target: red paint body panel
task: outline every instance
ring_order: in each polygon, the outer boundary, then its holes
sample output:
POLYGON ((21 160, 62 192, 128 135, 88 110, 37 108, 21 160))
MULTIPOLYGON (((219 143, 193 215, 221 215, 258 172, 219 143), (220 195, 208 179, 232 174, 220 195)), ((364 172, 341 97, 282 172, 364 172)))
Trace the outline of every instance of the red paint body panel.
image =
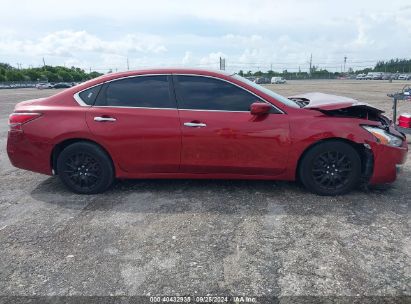
POLYGON ((103 144, 109 150, 111 154, 123 171, 130 173, 168 173, 179 172, 181 147, 181 140, 180 121, 177 110, 164 109, 115 108, 107 107, 90 107, 86 112, 86 118, 87 124, 93 136, 99 139, 99 143, 103 144), (106 122, 102 123, 94 121, 94 117, 100 116, 108 116, 116 119, 115 123, 106 122))
MULTIPOLYGON (((210 71, 186 69, 157 69, 111 74, 100 77, 61 92, 48 98, 22 102, 16 105, 15 112, 40 112, 42 116, 22 125, 22 131, 11 131, 8 138, 7 151, 12 164, 17 167, 45 174, 52 174, 52 152, 55 146, 67 140, 83 139, 95 142, 104 148, 114 161, 116 178, 202 178, 295 180, 299 159, 308 148, 321 140, 339 138, 359 144, 367 144, 371 146, 374 159, 374 168, 370 183, 385 183, 394 181, 396 177, 396 166, 405 162, 408 148, 405 140, 402 147, 389 147, 377 143, 374 137, 359 125, 365 124, 378 126, 379 122, 354 118, 332 117, 308 107, 300 109, 287 106, 253 87, 225 74, 210 71), (75 93, 94 85, 117 78, 148 74, 171 74, 169 73, 205 75, 223 79, 236 84, 253 93, 282 110, 284 114, 270 114, 259 116, 246 112, 237 112, 136 108, 123 108, 80 106, 73 97, 75 93), (116 122, 96 123, 93 118, 100 116, 115 117, 116 122), (194 122, 207 124, 205 128, 189 128, 184 126, 184 122, 194 122)), ((313 108, 330 109, 343 108, 354 104, 349 100, 333 100, 329 104, 318 101, 312 104, 313 108)), ((393 134, 401 135, 392 129, 393 134)), ((322 95, 320 99, 327 98, 322 95)))
POLYGON ((402 147, 398 148, 391 147, 383 145, 373 143, 372 148, 374 155, 374 171, 369 184, 375 184, 390 183, 395 181, 397 177, 397 170, 396 166, 406 163, 408 148, 406 141, 405 140, 402 147))
POLYGON ((182 127, 182 151, 181 172, 201 173, 254 174, 274 176, 281 174, 286 170, 288 154, 290 147, 290 141, 288 115, 274 114, 259 116, 252 115, 248 112, 209 112, 184 110, 179 111, 181 122, 197 122, 206 124, 205 128, 198 128, 182 127))

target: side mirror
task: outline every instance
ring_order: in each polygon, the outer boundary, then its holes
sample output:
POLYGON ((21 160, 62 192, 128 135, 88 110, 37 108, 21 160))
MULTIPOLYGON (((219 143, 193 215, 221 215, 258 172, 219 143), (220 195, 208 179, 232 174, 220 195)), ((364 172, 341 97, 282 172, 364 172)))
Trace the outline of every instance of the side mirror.
POLYGON ((253 115, 261 115, 268 114, 272 108, 270 105, 264 102, 253 102, 255 103, 251 104, 250 113, 253 115))

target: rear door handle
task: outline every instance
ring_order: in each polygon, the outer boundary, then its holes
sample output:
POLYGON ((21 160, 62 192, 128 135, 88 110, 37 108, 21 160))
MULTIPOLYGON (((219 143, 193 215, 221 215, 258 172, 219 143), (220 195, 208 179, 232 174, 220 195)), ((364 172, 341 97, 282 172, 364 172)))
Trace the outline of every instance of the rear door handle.
POLYGON ((206 124, 204 123, 187 122, 186 122, 185 121, 184 126, 191 127, 206 127, 206 124))
POLYGON ((99 122, 115 122, 116 120, 115 118, 111 117, 94 117, 94 121, 99 122))

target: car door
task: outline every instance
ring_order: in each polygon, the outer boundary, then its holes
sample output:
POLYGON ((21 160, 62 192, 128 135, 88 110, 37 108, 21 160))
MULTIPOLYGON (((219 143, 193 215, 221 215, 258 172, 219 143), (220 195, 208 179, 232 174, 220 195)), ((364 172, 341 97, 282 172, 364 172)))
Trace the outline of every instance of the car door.
POLYGON ((250 113, 250 105, 254 102, 264 102, 260 98, 246 90, 224 80, 204 76, 182 75, 174 75, 173 79, 179 110, 182 132, 182 144, 181 167, 182 172, 197 173, 241 174, 274 176, 283 172, 286 168, 290 141, 288 116, 273 106, 272 113, 261 116, 255 116, 250 113))
MULTIPOLYGON (((179 171, 181 147, 181 137, 180 122, 173 91, 169 80, 171 76, 163 75, 146 75, 148 76, 129 77, 108 82, 102 86, 94 104, 86 113, 86 120, 90 130, 100 143, 107 147, 115 160, 123 170, 133 173, 171 173, 179 171)), ((85 92, 83 99, 87 98, 91 93, 85 92)))

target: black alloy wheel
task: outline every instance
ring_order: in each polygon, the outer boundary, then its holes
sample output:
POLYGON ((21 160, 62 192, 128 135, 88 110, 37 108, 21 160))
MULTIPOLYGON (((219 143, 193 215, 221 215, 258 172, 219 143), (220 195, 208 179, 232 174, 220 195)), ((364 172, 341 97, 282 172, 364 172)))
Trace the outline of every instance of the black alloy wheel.
POLYGON ((114 179, 114 172, 111 159, 109 157, 101 148, 94 144, 89 142, 77 142, 65 148, 60 154, 57 161, 57 172, 61 180, 68 188, 74 192, 84 194, 93 194, 102 192, 109 188, 114 179))
POLYGON ((358 185, 361 175, 361 160, 357 151, 349 144, 342 141, 334 140, 330 140, 316 145, 307 151, 300 162, 299 171, 299 175, 300 179, 306 188, 315 193, 322 195, 336 195, 343 194, 348 192, 358 185))
POLYGON ((317 183, 324 188, 332 190, 342 188, 349 180, 350 174, 353 169, 351 160, 343 153, 336 151, 328 151, 319 155, 314 161, 312 169, 312 174, 316 183, 317 183))
POLYGON ((101 172, 101 168, 99 164, 94 157, 86 153, 80 152, 71 155, 67 158, 64 164, 64 169, 63 173, 67 175, 72 183, 77 187, 85 191, 88 191, 94 187, 100 181, 102 176, 101 172))

